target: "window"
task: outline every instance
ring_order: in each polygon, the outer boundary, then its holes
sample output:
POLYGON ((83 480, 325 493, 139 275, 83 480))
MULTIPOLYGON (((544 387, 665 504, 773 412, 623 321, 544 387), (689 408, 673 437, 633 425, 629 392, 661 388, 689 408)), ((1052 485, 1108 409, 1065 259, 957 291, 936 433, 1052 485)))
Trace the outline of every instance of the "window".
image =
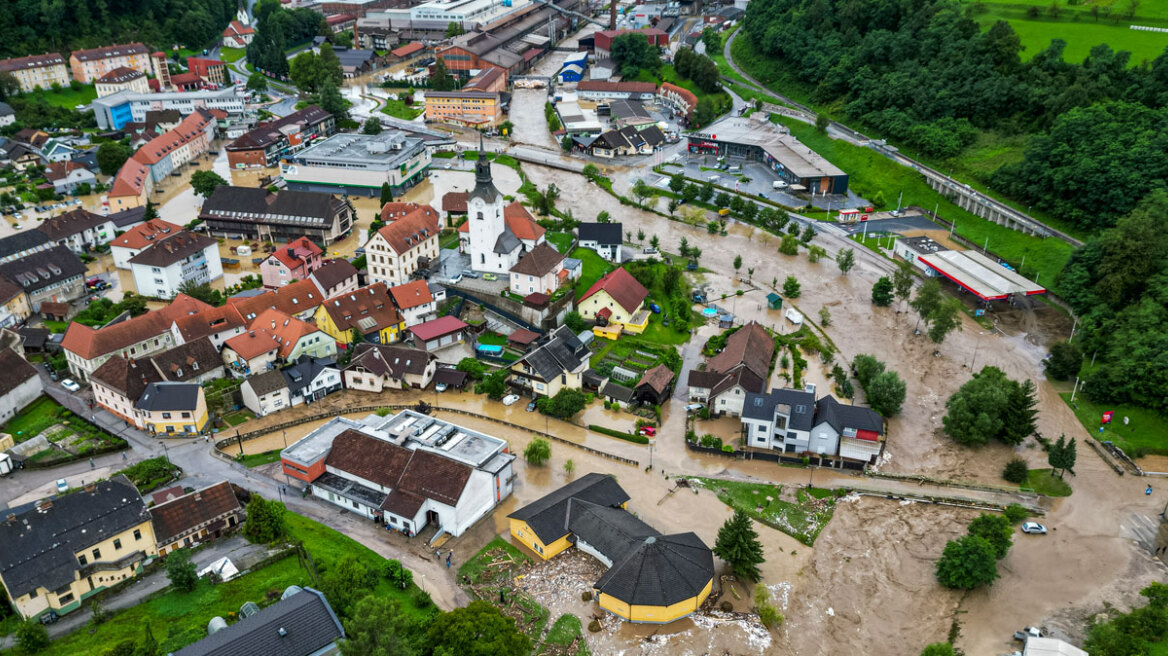
POLYGON ((167 412, 163 412, 162 414, 162 418, 165 419, 170 419, 171 417, 171 413, 167 412))
POLYGON ((139 529, 135 529, 133 533, 133 536, 135 540, 140 540, 141 538, 141 530, 139 529))
POLYGON ((72 592, 58 597, 58 603, 62 606, 73 602, 74 596, 72 592))
POLYGON ((87 558, 84 554, 82 554, 78 556, 79 565, 84 566, 88 563, 87 558))
POLYGON ((182 418, 188 419, 191 417, 191 413, 189 412, 182 412, 182 418))
POLYGON ((113 545, 115 550, 119 550, 122 548, 122 544, 120 540, 120 539, 115 538, 113 541, 113 545))
POLYGON ((97 561, 101 559, 101 556, 100 549, 96 548, 92 550, 92 555, 94 560, 97 561))

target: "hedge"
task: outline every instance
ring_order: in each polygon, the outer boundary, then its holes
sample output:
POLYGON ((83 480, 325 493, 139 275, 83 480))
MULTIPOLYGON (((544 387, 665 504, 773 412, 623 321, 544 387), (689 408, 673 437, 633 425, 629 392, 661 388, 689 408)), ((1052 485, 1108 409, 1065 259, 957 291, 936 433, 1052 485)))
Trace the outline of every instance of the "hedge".
POLYGON ((619 431, 601 426, 589 424, 588 428, 592 431, 638 444, 648 444, 650 440, 646 436, 619 431))

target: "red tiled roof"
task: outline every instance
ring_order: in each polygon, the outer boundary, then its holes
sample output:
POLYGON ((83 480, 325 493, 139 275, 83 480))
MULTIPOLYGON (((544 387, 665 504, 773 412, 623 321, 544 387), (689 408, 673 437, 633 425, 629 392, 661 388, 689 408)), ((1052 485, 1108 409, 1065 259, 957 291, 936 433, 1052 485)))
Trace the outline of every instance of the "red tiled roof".
POLYGON ((247 332, 228 339, 224 343, 224 348, 230 348, 245 360, 249 361, 263 354, 279 350, 281 346, 274 332, 268 330, 258 323, 252 323, 254 327, 247 332))
POLYGON ((290 269, 296 269, 305 265, 307 260, 314 256, 320 256, 324 251, 307 237, 303 236, 275 250, 270 257, 274 257, 290 269))
POLYGON ((45 53, 47 54, 32 55, 23 57, 0 60, 0 71, 9 72, 31 68, 36 68, 61 64, 65 64, 65 59, 58 53, 45 53))
POLYGON ((81 164, 72 160, 61 162, 53 162, 48 165, 44 172, 45 178, 51 181, 61 180, 67 177, 69 173, 76 170, 80 170, 86 168, 81 164))
POLYGON ((166 308, 155 310, 131 319, 99 329, 95 329, 76 322, 70 324, 61 343, 63 348, 87 360, 118 351, 156 335, 160 335, 169 330, 172 323, 178 318, 210 309, 212 306, 180 293, 166 308))
POLYGON ((667 82, 662 84, 659 90, 659 94, 670 92, 679 96, 688 104, 691 111, 697 106, 697 96, 692 92, 679 86, 667 82))
POLYGON ((141 77, 146 76, 142 72, 132 68, 122 66, 114 69, 97 79, 96 82, 106 84, 118 84, 128 82, 141 77))
MULTIPOLYGON (((291 354, 300 338, 318 331, 316 326, 288 315, 274 308, 269 308, 257 316, 250 326, 250 330, 262 329, 270 333, 279 345, 279 356, 285 358, 291 354)), ((238 339, 245 335, 241 335, 232 339, 238 339)))
POLYGON ((408 309, 433 302, 433 296, 429 290, 427 283, 423 280, 418 280, 393 287, 388 290, 398 308, 403 310, 408 309))
MULTIPOLYGON (((522 240, 536 241, 546 233, 545 229, 537 223, 528 210, 519 201, 515 201, 504 207, 504 219, 506 225, 516 237, 522 240)), ((469 231, 469 222, 464 222, 457 230, 464 233, 469 231)))
POLYGON ((182 227, 159 219, 152 219, 135 226, 116 238, 110 245, 114 246, 135 249, 144 248, 182 230, 182 227))
POLYGON ((274 291, 243 298, 228 298, 227 303, 234 306, 248 323, 262 312, 272 306, 289 315, 295 315, 313 311, 325 301, 316 285, 311 280, 305 279, 286 285, 274 291))
POLYGON ((382 206, 380 216, 381 220, 387 222, 401 218, 422 207, 416 203, 410 202, 389 202, 382 206))
POLYGON ((449 213, 456 213, 463 214, 467 213, 467 206, 468 192, 449 192, 442 197, 442 211, 449 213))
POLYGON ((649 291, 621 266, 604 276, 590 287, 580 300, 582 302, 603 289, 623 308, 628 312, 634 312, 644 301, 649 291))
POLYGON ((212 307, 195 314, 176 318, 173 323, 178 330, 184 342, 188 343, 220 332, 224 332, 236 328, 242 328, 246 326, 246 322, 237 308, 231 304, 218 307, 212 307))
POLYGON ((230 37, 240 35, 255 34, 255 29, 245 25, 238 20, 232 20, 221 36, 230 37))
POLYGON ((422 206, 403 217, 396 220, 380 229, 377 234, 381 236, 397 254, 401 254, 417 246, 428 239, 437 237, 439 230, 439 217, 437 211, 429 206, 422 206))
POLYGON ((189 142, 197 139, 204 134, 213 117, 206 110, 198 109, 182 119, 178 126, 143 145, 134 155, 133 159, 144 164, 152 165, 162 160, 177 148, 189 142))
POLYGON ((157 545, 166 544, 202 525, 229 514, 241 512, 243 509, 230 483, 225 481, 157 505, 150 509, 157 545))
POLYGON ((98 60, 118 56, 127 56, 137 54, 146 54, 150 51, 140 42, 130 43, 130 44, 106 46, 92 49, 74 51, 71 55, 80 61, 98 60))
POLYGON ((395 49, 391 50, 391 54, 396 57, 404 57, 418 52, 424 49, 425 47, 421 42, 414 42, 401 46, 395 49))
POLYGON ((442 336, 453 333, 466 328, 467 324, 455 317, 451 316, 444 316, 439 318, 420 324, 411 327, 407 329, 419 339, 423 341, 427 341, 442 336))
POLYGON ((520 328, 511 333, 508 338, 508 342, 513 342, 519 345, 525 346, 530 344, 539 338, 539 334, 529 330, 520 328))
POLYGON ((390 298, 385 283, 376 283, 345 294, 333 297, 323 303, 326 311, 338 330, 346 331, 356 328, 363 334, 370 334, 402 322, 400 314, 390 298), (373 324, 360 325, 363 319, 373 319, 373 324))
POLYGON ((116 175, 109 194, 109 198, 129 196, 139 197, 143 194, 149 173, 148 166, 131 157, 124 164, 116 175))
POLYGON ((655 93, 658 86, 650 82, 618 82, 596 81, 582 81, 577 84, 577 91, 617 92, 626 93, 655 93))

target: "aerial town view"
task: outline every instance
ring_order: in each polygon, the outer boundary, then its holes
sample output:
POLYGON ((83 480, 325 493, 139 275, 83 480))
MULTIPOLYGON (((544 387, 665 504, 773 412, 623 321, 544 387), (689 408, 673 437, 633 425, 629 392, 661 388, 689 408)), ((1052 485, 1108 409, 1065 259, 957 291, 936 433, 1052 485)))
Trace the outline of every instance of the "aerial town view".
POLYGON ((0 656, 746 656, 1168 656, 1168 2, 1131 0, 3 0, 0 20, 0 656))

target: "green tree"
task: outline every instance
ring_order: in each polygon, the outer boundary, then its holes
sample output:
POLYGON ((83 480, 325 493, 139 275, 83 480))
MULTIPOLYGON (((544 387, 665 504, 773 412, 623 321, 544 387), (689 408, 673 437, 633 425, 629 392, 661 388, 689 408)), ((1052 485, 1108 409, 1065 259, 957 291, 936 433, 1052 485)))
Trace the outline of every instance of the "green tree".
POLYGON ((427 630, 426 635, 433 656, 511 656, 530 653, 532 647, 530 639, 517 630, 514 619, 505 616, 488 602, 477 600, 467 605, 442 614, 435 618, 427 630))
POLYGON ((211 287, 209 283, 201 283, 194 279, 188 279, 181 283, 177 289, 178 293, 186 295, 213 306, 219 306, 223 304, 224 300, 221 292, 211 287))
POLYGON ((436 91, 454 91, 457 87, 457 83, 450 75, 443 59, 439 57, 433 66, 431 77, 431 88, 436 91))
POLYGON ((701 38, 702 43, 705 45, 707 54, 713 54, 721 52, 722 48, 722 38, 720 33, 717 29, 711 28, 705 28, 702 33, 701 38))
POLYGON ((910 303, 910 307, 916 311, 920 317, 927 325, 933 313, 941 304, 943 300, 941 293, 939 281, 934 278, 929 278, 924 283, 917 291, 916 295, 910 303))
POLYGON ((816 234, 814 227, 808 222, 800 238, 803 243, 809 243, 813 239, 816 234))
POLYGON ((789 299, 799 298, 801 292, 801 286, 797 279, 793 276, 787 276, 784 282, 782 292, 783 296, 789 299))
POLYGON ((341 118, 347 118, 348 112, 348 102, 344 99, 335 83, 330 79, 326 79, 321 85, 318 97, 318 104, 322 109, 336 117, 341 118))
POLYGON ((190 559, 190 550, 185 548, 170 552, 165 561, 165 570, 171 586, 180 592, 187 593, 193 591, 198 583, 198 577, 196 565, 190 559))
POLYGON ((882 307, 886 307, 891 305, 894 299, 893 290, 893 283, 887 276, 883 276, 873 285, 872 292, 872 303, 877 306, 882 307))
POLYGON ((1013 528, 1009 520, 1004 516, 999 514, 981 513, 978 517, 971 521, 968 527, 969 535, 981 537, 989 543, 994 550, 995 556, 1000 559, 1006 556, 1012 544, 1013 528))
POLYGON ((912 270, 913 266, 910 262, 903 260, 898 260, 896 265, 897 267, 893 274, 892 281, 896 298, 903 302, 909 299, 912 291, 914 278, 912 270))
POLYGON ((945 547, 942 555, 936 564, 936 574, 940 584, 947 588, 969 590, 986 585, 990 585, 998 576, 994 546, 981 537, 970 534, 956 540, 949 541, 945 547))
POLYGON ((267 78, 261 74, 254 74, 249 76, 245 88, 258 94, 265 94, 269 89, 267 78))
POLYGON ((1011 503, 1004 509, 1004 516, 1013 524, 1017 524, 1025 520, 1030 514, 1026 508, 1017 503, 1011 503))
POLYGON ((456 37, 465 33, 465 31, 460 23, 455 21, 450 21, 447 26, 445 34, 447 38, 451 38, 456 37))
POLYGON ((572 136, 565 134, 560 141, 561 148, 566 152, 571 152, 575 144, 575 142, 572 136))
POLYGON ((715 189, 711 182, 706 182, 701 185, 698 196, 703 201, 708 202, 715 194, 715 189))
POLYGON ((815 126, 820 133, 826 134, 831 121, 828 116, 822 112, 816 115, 815 126))
POLYGON ((320 56, 310 50, 299 54, 290 61, 289 68, 289 77, 292 82, 303 94, 316 94, 327 77, 320 56))
POLYGON ((669 189, 676 193, 680 193, 686 185, 684 177, 680 174, 675 174, 670 177, 669 185, 669 189))
POLYGON ((1069 442, 1063 433, 1054 444, 1050 445, 1048 453, 1048 462, 1054 471, 1058 472, 1061 478, 1067 470, 1073 470, 1077 459, 1077 451, 1076 442, 1073 437, 1069 442))
POLYGON ((765 561, 762 544, 749 516, 743 510, 736 510, 733 516, 725 521, 719 531, 713 551, 720 558, 728 563, 736 576, 751 581, 758 581, 762 575, 758 567, 765 561))
POLYGON ((210 170, 196 170, 191 175, 190 184, 195 194, 207 199, 213 194, 215 189, 220 186, 229 186, 229 182, 216 173, 210 170))
POLYGON ((469 378, 473 380, 481 380, 484 376, 486 367, 482 362, 472 357, 467 357, 460 360, 456 367, 457 370, 467 373, 469 378))
POLYGON ((1009 388, 1009 398, 1004 417, 1005 424, 1002 440, 1009 444, 1018 445, 1037 431, 1037 408, 1036 387, 1032 380, 1027 379, 1019 383, 1013 383, 1009 388))
POLYGON ((572 310, 565 315, 563 323, 574 333, 579 334, 587 329, 587 324, 580 313, 578 311, 572 310))
POLYGON ((354 604, 368 593, 371 587, 369 573, 366 567, 352 555, 344 555, 321 576, 321 590, 324 594, 335 611, 343 617, 350 617, 354 604))
POLYGON ((345 637, 339 644, 341 656, 420 656, 425 653, 424 636, 424 622, 411 613, 404 612, 397 600, 386 596, 369 594, 358 601, 349 617, 344 623, 345 637))
POLYGON ((874 379, 885 371, 885 364, 879 360, 874 356, 867 354, 858 354, 853 360, 852 365, 852 369, 859 384, 865 389, 874 379))
POLYGON ((1050 348, 1050 357, 1046 360, 1045 367, 1046 374, 1051 378, 1062 381, 1069 380, 1078 375, 1082 365, 1083 355, 1079 348, 1075 345, 1065 341, 1054 343, 1050 348))
POLYGON ((610 48, 610 56, 619 67, 623 77, 629 79, 636 77, 641 70, 655 72, 660 68, 661 62, 659 49, 650 44, 645 34, 641 33, 624 33, 613 39, 610 48))
POLYGON ((954 647, 949 643, 944 642, 940 643, 934 643, 929 645, 922 651, 921 656, 957 656, 954 647))
POLYGON ((496 400, 502 399, 506 392, 506 379, 509 372, 505 369, 499 369, 484 377, 480 383, 476 384, 474 390, 476 394, 485 394, 490 398, 496 400))
POLYGON ((320 76, 318 82, 321 86, 326 80, 331 82, 338 87, 342 86, 344 79, 343 68, 339 59, 334 50, 333 44, 327 41, 319 47, 318 64, 320 76))
POLYGON ((1007 430, 1007 423, 1024 421, 1019 414, 1011 415, 1011 398, 1017 399, 1019 383, 1011 380, 998 368, 989 365, 976 373, 945 402, 947 411, 942 421, 946 433, 960 444, 969 446, 987 444, 992 438, 1011 444, 1018 444, 1022 440, 1018 436, 1025 432, 1025 426, 1015 425, 1007 430))
POLYGON ((582 391, 568 388, 563 388, 552 397, 540 400, 540 410, 546 414, 561 419, 566 419, 571 417, 584 409, 587 404, 587 397, 582 391))
POLYGON ((115 175, 126 161, 132 154, 128 146, 116 141, 108 141, 102 143, 97 150, 96 156, 100 172, 104 175, 109 176, 115 175))
POLYGON ((607 223, 611 222, 611 216, 609 212, 605 210, 603 210, 597 214, 597 223, 607 223))
POLYGON ((953 298, 947 298, 934 308, 928 316, 929 327, 927 336, 935 343, 941 343, 953 329, 961 330, 961 319, 962 305, 960 300, 953 298))
POLYGON ((40 652, 48 646, 50 641, 46 628, 36 618, 27 620, 16 625, 15 634, 16 644, 24 654, 34 654, 40 652))
POLYGON ((375 117, 370 117, 363 122, 362 127, 362 134, 369 135, 378 135, 383 131, 383 127, 379 119, 375 117))
POLYGON ((779 252, 785 255, 794 256, 798 254, 798 242, 797 238, 788 234, 782 236, 780 243, 779 252))
POLYGON ((720 112, 719 107, 711 96, 706 95, 699 98, 697 105, 693 113, 691 126, 695 128, 700 128, 708 125, 716 119, 720 112))
POLYGON ((1028 480, 1029 470, 1027 463, 1024 459, 1017 457, 1013 457, 1006 465, 1002 473, 1002 478, 1012 483, 1020 485, 1024 483, 1028 480))
POLYGON ((839 270, 845 275, 849 273, 856 263, 854 249, 849 248, 847 249, 842 249, 837 253, 836 260, 839 270))
POLYGON ((388 203, 393 201, 393 194, 392 189, 388 183, 388 182, 382 184, 380 191, 380 207, 384 207, 388 203))
POLYGON ((257 494, 253 493, 250 501, 247 506, 247 517, 242 530, 243 534, 249 541, 259 544, 269 544, 281 539, 287 534, 287 529, 284 504, 274 500, 267 500, 257 494))
POLYGON ((1148 605, 1153 608, 1158 609, 1164 609, 1168 608, 1168 585, 1153 580, 1148 586, 1140 590, 1140 594, 1148 599, 1148 605))
POLYGON ((906 396, 906 387, 904 382, 895 371, 886 371, 874 377, 864 389, 872 409, 885 417, 891 417, 899 413, 906 396))
POLYGON ((530 465, 537 466, 543 466, 550 458, 550 443, 543 438, 535 437, 528 445, 524 451, 524 458, 530 465))
POLYGON ((821 326, 826 327, 830 326, 832 320, 830 311, 828 307, 824 306, 825 307, 821 307, 818 313, 820 320, 821 326))
POLYGON ((742 265, 742 258, 740 254, 736 254, 733 263, 733 267, 736 273, 739 271, 742 265))

